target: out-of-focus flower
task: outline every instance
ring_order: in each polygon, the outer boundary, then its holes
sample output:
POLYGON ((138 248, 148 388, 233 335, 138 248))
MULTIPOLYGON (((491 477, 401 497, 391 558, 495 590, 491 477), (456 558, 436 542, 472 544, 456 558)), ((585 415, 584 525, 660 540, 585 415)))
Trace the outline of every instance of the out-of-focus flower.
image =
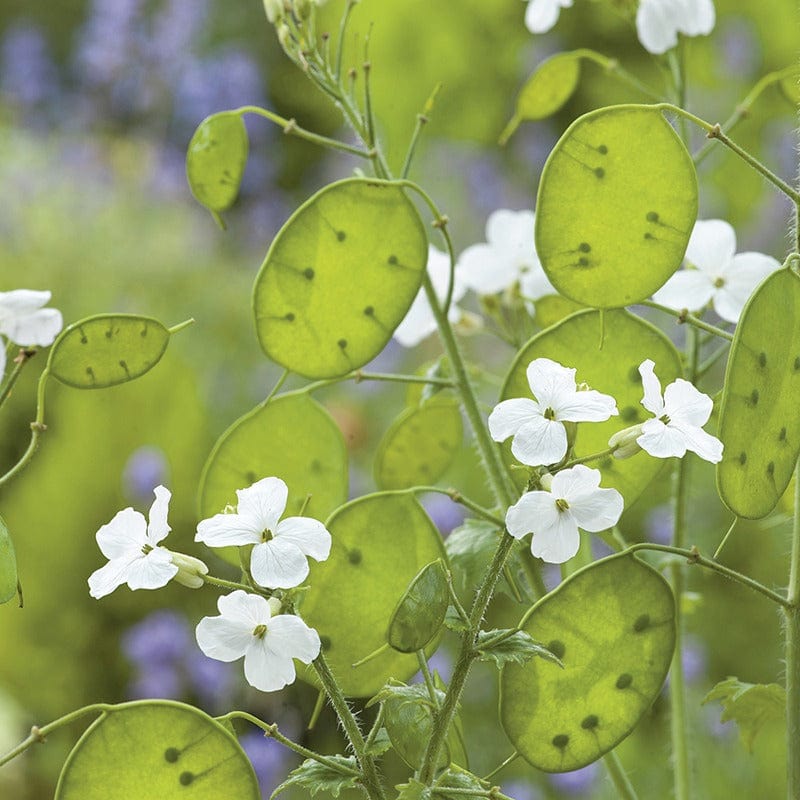
POLYGON ((164 452, 158 447, 145 445, 136 449, 129 457, 123 469, 122 480, 124 491, 129 501, 136 503, 140 503, 150 496, 155 487, 168 481, 169 470, 164 452))
POLYGON ((36 291, 24 289, 0 292, 0 336, 4 336, 13 342, 22 346, 50 346, 63 327, 62 315, 58 310, 44 307, 50 300, 52 294, 48 291, 36 291))
POLYGON ((599 774, 598 764, 594 762, 578 770, 562 773, 556 773, 548 775, 548 779, 553 787, 564 796, 579 796, 592 793, 595 788, 599 774))
POLYGON ((568 8, 572 6, 574 0, 530 0, 525 15, 525 23, 527 28, 533 33, 542 33, 548 31, 556 24, 562 8, 568 8))
POLYGON ((506 513, 506 527, 510 535, 519 539, 532 532, 531 551, 533 555, 551 563, 562 563, 573 557, 577 553, 580 543, 579 528, 592 532, 604 531, 616 524, 623 510, 623 498, 616 489, 600 488, 601 472, 581 464, 553 475, 549 491, 533 491, 525 493, 506 513))
POLYGON ((533 301, 556 292, 543 270, 535 250, 534 237, 534 212, 525 210, 516 212, 500 208, 489 216, 486 227, 486 243, 474 245, 467 248, 458 259, 457 270, 463 282, 469 288, 482 295, 492 294, 518 286, 524 300, 533 301))
POLYGON ((199 647, 208 657, 228 662, 244 657, 244 677, 253 687, 265 692, 276 691, 293 682, 296 676, 293 658, 308 664, 318 656, 321 644, 317 632, 306 625, 299 617, 292 615, 272 615, 280 606, 280 601, 250 594, 241 589, 218 599, 219 616, 203 618, 197 626, 196 636, 199 647))
POLYGON ((527 369, 527 378, 532 393, 536 399, 518 398, 501 401, 493 410, 488 419, 490 432, 494 441, 503 441, 513 435, 511 451, 521 463, 534 466, 558 463, 565 455, 569 446, 564 422, 603 421, 618 413, 614 398, 594 390, 579 391, 575 379, 576 370, 546 358, 539 358, 531 362, 527 369))
POLYGON ((290 752, 275 740, 264 736, 262 732, 250 731, 239 737, 239 742, 252 764, 263 796, 268 797, 285 777, 288 768, 293 758, 290 752))
POLYGON ((163 609, 154 612, 127 630, 121 640, 122 650, 126 657, 138 667, 145 668, 158 664, 173 664, 182 659, 191 642, 190 628, 184 616, 174 611, 163 609))
POLYGON ((330 552, 331 536, 322 523, 312 518, 292 517, 279 521, 285 509, 288 497, 288 488, 284 481, 275 477, 269 477, 256 482, 247 489, 237 490, 238 503, 236 513, 218 514, 199 523, 195 540, 214 547, 253 545, 250 564, 252 576, 259 585, 271 588, 291 588, 299 585, 309 574, 308 555, 318 561, 326 560, 330 552))
POLYGON ((674 274, 653 296, 654 301, 675 309, 699 310, 711 303, 720 317, 730 322, 737 322, 747 300, 759 283, 771 273, 780 267, 779 262, 769 256, 754 252, 736 253, 736 238, 734 230, 727 222, 720 220, 697 221, 690 238, 685 259, 696 268, 682 270, 674 274))
MULTIPOLYGON (((403 346, 412 348, 436 330, 437 326, 433 313, 426 297, 424 287, 420 289, 403 320, 395 330, 393 336, 403 346)), ((446 298, 450 275, 450 260, 448 255, 430 245, 427 266, 428 273, 438 300, 442 303, 446 298)), ((456 304, 464 295, 468 289, 455 270, 452 300, 447 317, 451 323, 456 323, 461 319, 462 311, 456 304)))
POLYGON ((715 25, 715 12, 713 0, 641 0, 636 17, 636 25, 638 37, 645 49, 654 54, 661 54, 677 45, 678 33, 689 36, 708 35, 715 25))

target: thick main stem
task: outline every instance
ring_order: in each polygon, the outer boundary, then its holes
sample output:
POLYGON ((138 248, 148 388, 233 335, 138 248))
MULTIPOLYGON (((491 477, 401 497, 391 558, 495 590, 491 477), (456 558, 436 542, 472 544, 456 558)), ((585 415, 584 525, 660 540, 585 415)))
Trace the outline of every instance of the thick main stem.
POLYGON ((785 655, 786 689, 787 743, 787 797, 791 800, 800 800, 800 461, 795 472, 794 519, 793 525, 790 574, 788 592, 789 607, 784 609, 785 615, 785 655))

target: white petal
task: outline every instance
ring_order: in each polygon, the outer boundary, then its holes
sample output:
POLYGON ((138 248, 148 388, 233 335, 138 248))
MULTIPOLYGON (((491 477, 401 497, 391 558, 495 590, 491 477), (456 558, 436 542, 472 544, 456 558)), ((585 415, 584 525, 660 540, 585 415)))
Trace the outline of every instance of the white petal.
POLYGON ((170 553, 162 547, 156 547, 147 554, 131 562, 127 572, 127 584, 131 590, 144 589, 156 589, 164 586, 178 573, 178 567, 172 563, 170 553))
POLYGON ((236 590, 231 593, 219 597, 217 603, 221 615, 234 624, 251 630, 261 624, 267 624, 272 616, 269 601, 264 597, 249 593, 243 590, 236 590))
POLYGON ((560 12, 560 5, 559 0, 531 0, 526 10, 525 19, 526 28, 533 33, 542 33, 551 29, 557 22, 560 12))
POLYGON ((274 537, 283 541, 291 542, 304 554, 312 557, 318 561, 323 561, 328 558, 331 546, 331 535, 322 523, 315 519, 304 517, 290 517, 281 521, 274 532, 274 537))
POLYGON ((562 498, 570 502, 575 498, 597 490, 600 484, 601 474, 599 470, 590 468, 584 465, 577 465, 571 468, 560 471, 553 477, 550 490, 555 498, 562 498))
POLYGON ((533 555, 540 558, 546 562, 556 564, 565 562, 576 554, 580 545, 580 538, 576 522, 570 512, 558 512, 556 524, 550 527, 535 532, 531 542, 531 551, 533 555))
POLYGON ((268 649, 275 653, 279 653, 289 657, 297 659, 307 664, 311 663, 319 654, 321 645, 319 636, 315 630, 309 627, 297 616, 283 614, 273 618, 268 625, 268 630, 266 641, 268 649))
POLYGON ((303 583, 309 572, 307 559, 300 549, 292 542, 276 538, 267 542, 256 545, 252 550, 250 568, 254 580, 261 586, 271 588, 291 588, 303 583))
POLYGON ((514 398, 499 402, 489 415, 488 422, 489 429, 493 440, 500 442, 505 441, 508 437, 513 435, 522 427, 533 419, 542 417, 539 405, 535 402, 527 398, 514 398))
POLYGON ((522 273, 520 280, 520 292, 523 298, 527 300, 534 301, 546 296, 558 294, 557 290, 553 286, 543 269, 537 256, 528 269, 522 273))
POLYGON ((21 289, 4 292, 0 292, 0 319, 27 315, 45 306, 51 300, 51 292, 21 289))
POLYGON ((565 367, 551 359, 543 358, 533 359, 526 369, 526 375, 531 391, 543 409, 548 407, 556 409, 564 399, 570 397, 576 392, 575 369, 565 367))
POLYGON ((436 322, 424 291, 421 288, 403 320, 394 331, 393 336, 403 347, 414 347, 437 329, 436 322))
POLYGON ((211 518, 202 521, 198 524, 195 541, 202 542, 211 547, 239 546, 249 544, 255 544, 261 541, 262 528, 250 517, 244 517, 238 514, 218 514, 211 518))
POLYGON ((518 250, 522 249, 534 251, 534 229, 535 217, 533 212, 529 210, 513 211, 505 209, 499 209, 492 213, 487 220, 486 230, 487 240, 493 247, 508 250, 518 250))
POLYGON ((760 282, 781 266, 778 261, 769 256, 753 252, 747 252, 735 255, 724 277, 724 284, 716 293, 714 299, 714 307, 719 316, 730 322, 737 322, 745 304, 760 282))
POLYGON ((6 361, 6 355, 5 351, 6 345, 4 341, 0 337, 0 381, 2 381, 5 373, 6 361))
POLYGON ((639 40, 646 50, 654 54, 661 54, 677 45, 677 31, 670 17, 669 11, 662 0, 641 0, 636 17, 636 27, 639 40))
POLYGON ((646 359, 638 368, 642 380, 644 395, 641 404, 658 418, 663 414, 664 408, 663 400, 661 394, 661 384, 654 372, 654 362, 650 359, 646 359))
POLYGON ((246 681, 255 688, 265 692, 276 691, 295 681, 296 676, 293 662, 290 657, 275 654, 267 648, 267 640, 269 632, 262 641, 255 638, 245 654, 244 670, 246 681))
POLYGON ((567 440, 566 431, 562 423, 554 420, 547 420, 541 416, 533 418, 520 429, 514 437, 511 448, 513 454, 521 463, 531 466, 538 466, 556 463, 563 458, 567 450, 567 440))
POLYGON ((708 421, 713 409, 713 402, 710 397, 701 392, 691 383, 683 379, 677 379, 666 388, 664 399, 664 412, 673 423, 687 423, 692 426, 700 427, 708 421))
POLYGON ((253 639, 253 628, 246 628, 229 620, 222 616, 204 617, 198 624, 196 630, 196 639, 199 647, 206 656, 222 661, 230 662, 244 656, 253 639))
POLYGON ((556 495, 564 498, 569 503, 569 510, 579 527, 591 532, 597 532, 608 529, 617 523, 624 507, 623 497, 616 489, 599 488, 600 470, 590 469, 581 464, 569 470, 565 470, 554 477, 552 490, 556 495), (555 479, 566 473, 573 473, 568 484, 562 490, 555 479))
POLYGON ((467 248, 460 256, 458 260, 457 268, 465 285, 479 294, 486 295, 494 294, 512 286, 518 278, 517 272, 509 262, 498 259, 496 249, 487 244, 478 244, 467 248))
POLYGON ((730 224, 722 220, 706 220, 696 222, 689 240, 685 256, 686 260, 700 269, 713 279, 720 276, 728 267, 735 253, 736 245, 735 231, 730 224))
POLYGON ((679 429, 683 437, 687 449, 692 451, 702 458, 712 463, 717 463, 721 460, 723 452, 723 443, 717 438, 698 427, 681 424, 672 426, 679 429))
MULTIPOLYGON (((429 244, 427 270, 436 296, 441 303, 445 301, 450 281, 450 256, 429 244)), ((452 301, 454 303, 460 300, 466 292, 467 286, 463 283, 456 267, 454 274, 452 301)))
POLYGON ((54 309, 45 309, 41 308, 50 300, 51 295, 49 291, 15 290, 0 294, 0 332, 17 344, 25 346, 34 345, 46 346, 51 344, 63 326, 62 314, 54 309))
POLYGON ((557 420, 578 422, 585 421, 605 421, 618 414, 616 403, 613 397, 594 390, 576 392, 561 402, 555 410, 557 420))
POLYGON ((507 529, 510 535, 520 540, 529 533, 549 528, 556 525, 560 513, 555 504, 555 497, 548 491, 532 491, 526 493, 513 505, 507 511, 505 520, 507 529))
POLYGON ((661 458, 676 457, 682 457, 686 451, 686 443, 684 435, 675 427, 666 425, 659 420, 653 419, 644 423, 642 427, 643 433, 636 440, 640 447, 652 456, 661 458))
POLYGON ((653 300, 660 304, 676 310, 688 309, 690 311, 696 311, 705 307, 711 300, 715 292, 715 288, 712 278, 704 272, 698 269, 683 269, 672 275, 662 287, 653 294, 653 300))
POLYGON ((715 23, 715 11, 713 0, 683 0, 684 12, 680 21, 679 30, 688 36, 707 35, 713 30, 715 23))
POLYGON ((237 514, 252 520, 255 526, 260 526, 260 529, 274 531, 285 509, 288 497, 288 488, 284 481, 276 477, 269 477, 258 481, 245 489, 237 490, 237 514))
POLYGON ((92 573, 88 580, 90 595, 94 598, 98 599, 111 593, 118 587, 126 583, 130 563, 139 556, 131 556, 127 558, 112 559, 104 566, 92 573))
POLYGON ((142 550, 148 543, 146 532, 147 524, 143 515, 129 507, 117 513, 110 522, 102 526, 96 533, 96 540, 103 555, 110 560, 143 554, 142 550))
POLYGON ((149 514, 149 520, 147 528, 147 537, 150 544, 155 546, 167 536, 171 529, 167 521, 169 502, 172 494, 164 486, 160 485, 154 489, 155 499, 151 507, 149 514))

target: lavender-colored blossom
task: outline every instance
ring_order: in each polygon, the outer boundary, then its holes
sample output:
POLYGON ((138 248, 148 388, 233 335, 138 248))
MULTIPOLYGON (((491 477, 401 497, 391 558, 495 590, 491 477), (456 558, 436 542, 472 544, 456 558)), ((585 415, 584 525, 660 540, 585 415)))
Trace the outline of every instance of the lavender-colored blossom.
POLYGON ((703 640, 696 636, 689 634, 685 634, 683 642, 683 649, 681 654, 681 658, 684 674, 684 679, 687 684, 694 684, 705 676, 708 663, 708 657, 707 648, 703 640))
POLYGON ((724 67, 724 74, 733 78, 748 79, 755 75, 759 68, 762 56, 760 43, 755 30, 751 21, 742 16, 733 16, 724 20, 718 33, 722 58, 721 62, 724 67))
POLYGON ((122 479, 124 492, 127 499, 135 504, 142 504, 151 497, 156 486, 168 483, 169 479, 169 469, 164 452, 158 447, 146 445, 138 448, 130 455, 123 469, 122 479))
POLYGON ((548 776, 550 782, 553 787, 565 795, 572 796, 579 796, 588 794, 593 790, 599 776, 600 771, 597 762, 594 762, 581 769, 568 772, 552 774, 548 776))
POLYGON ((185 663, 186 672, 194 692, 197 696, 201 706, 212 711, 222 711, 225 702, 229 697, 236 681, 236 671, 232 664, 219 661, 208 657, 197 648, 191 647, 186 654, 185 663))
POLYGON ((669 544, 672 538, 674 523, 674 514, 672 508, 667 504, 663 504, 652 508, 647 515, 645 522, 648 540, 655 543, 662 544, 669 544))
POLYGON ((184 688, 180 672, 173 664, 154 664, 140 669, 135 675, 128 688, 128 696, 132 699, 143 699, 152 698, 180 700, 184 695, 184 688))
POLYGON ((8 100, 26 109, 43 103, 52 96, 57 77, 56 72, 48 51, 47 43, 40 29, 31 23, 22 22, 13 25, 7 30, 0 46, 0 93, 8 100))
POLYGON ((126 657, 137 666, 143 669, 149 669, 154 665, 166 665, 175 664, 182 659, 187 649, 194 646, 191 630, 186 619, 176 612, 168 610, 159 610, 151 614, 143 620, 126 631, 122 638, 122 650, 126 657))
MULTIPOLYGON (((444 682, 448 682, 452 673, 453 667, 453 660, 449 653, 440 647, 437 651, 432 654, 428 659, 428 667, 431 674, 437 673, 444 682)), ((419 683, 423 681, 423 677, 420 670, 411 680, 412 683, 419 683)))
POLYGON ((422 503, 426 511, 443 536, 447 536, 452 530, 463 523, 465 516, 465 509, 451 500, 445 495, 437 493, 432 493, 425 496, 422 503))
POLYGON ((508 782, 501 787, 501 791, 507 796, 516 800, 543 800, 544 796, 539 788, 521 779, 517 779, 508 782))
POLYGON ((290 753, 275 740, 267 738, 261 733, 253 731, 246 733, 239 738, 239 742, 252 764, 256 774, 263 797, 269 797, 271 793, 286 776, 293 759, 290 753))

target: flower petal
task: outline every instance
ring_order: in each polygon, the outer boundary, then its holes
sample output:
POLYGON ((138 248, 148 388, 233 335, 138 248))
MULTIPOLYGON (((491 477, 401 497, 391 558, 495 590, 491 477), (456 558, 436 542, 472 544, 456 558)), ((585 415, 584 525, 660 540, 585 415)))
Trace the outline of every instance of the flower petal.
POLYGON ((275 538, 270 541, 258 544, 253 548, 250 566, 253 579, 261 586, 271 588, 292 588, 302 583, 310 572, 306 557, 295 543, 283 539, 275 538))
POLYGON ((600 486, 601 474, 599 470, 590 468, 584 465, 577 465, 571 468, 560 471, 552 478, 551 491, 555 498, 562 498, 571 503, 574 498, 596 491, 600 486))
POLYGON ((135 555, 111 560, 106 564, 91 574, 88 580, 90 594, 94 599, 99 599, 111 593, 118 587, 126 583, 130 563, 140 557, 135 555))
POLYGON ((331 535, 322 523, 315 519, 306 517, 289 517, 280 522, 274 532, 275 538, 293 543, 303 554, 313 557, 316 561, 323 561, 328 558, 331 547, 331 535))
MULTIPOLYGON (((560 13, 561 3, 557 0, 531 0, 526 10, 525 19, 526 26, 531 33, 543 33, 551 29, 556 23, 560 13)), ((571 5, 571 1, 565 5, 571 5)))
POLYGON ((172 563, 170 552, 162 547, 156 547, 146 555, 131 561, 127 571, 127 584, 131 590, 146 589, 156 589, 164 586, 178 573, 178 567, 172 563))
POLYGON ((675 26, 670 18, 669 8, 660 0, 641 0, 636 17, 636 27, 639 40, 646 50, 654 54, 661 54, 677 45, 677 32, 675 26))
POLYGON ((110 560, 128 557, 134 555, 138 556, 143 554, 142 548, 148 544, 147 535, 147 524, 143 515, 129 507, 118 512, 109 523, 102 526, 96 533, 96 540, 103 555, 110 560))
POLYGON ((525 492, 517 502, 508 509, 505 520, 507 530, 512 537, 519 539, 523 538, 529 533, 549 528, 557 524, 557 520, 560 513, 555 504, 555 498, 549 491, 538 491, 525 492))
POLYGON ((712 278, 703 271, 696 269, 683 269, 672 275, 662 287, 652 295, 655 302, 673 309, 695 311, 702 309, 711 301, 715 293, 715 288, 712 278))
POLYGON ((714 279, 720 276, 728 267, 735 253, 736 245, 736 236, 733 227, 728 223, 722 220, 703 220, 695 223, 686 250, 685 259, 714 279))
POLYGON ((237 514, 252 520, 255 527, 264 530, 274 531, 285 509, 288 498, 288 487, 284 481, 276 477, 268 477, 260 480, 245 489, 237 490, 237 514))
POLYGON ((310 663, 319 655, 321 644, 317 631, 309 627, 297 616, 286 614, 282 614, 273 618, 268 625, 268 631, 266 639, 267 647, 273 652, 282 654, 299 660, 306 664, 310 663))
POLYGON ((683 10, 678 29, 687 36, 706 35, 713 30, 715 23, 715 11, 713 0, 682 0, 683 10))
POLYGON ((558 512, 556 523, 553 525, 535 532, 531 542, 531 551, 533 555, 548 563, 560 564, 573 557, 578 551, 580 544, 580 537, 575 519, 570 512, 558 512))
POLYGON ((211 547, 239 546, 261 542, 263 529, 252 516, 244 516, 234 513, 222 513, 202 521, 198 524, 195 538, 195 542, 202 542, 211 547))
POLYGON ((513 438, 511 447, 512 453, 521 463, 531 466, 538 466, 555 463, 561 460, 567 452, 567 435, 563 424, 555 420, 547 420, 542 416, 534 417, 521 428, 513 438))
POLYGON ((613 397, 594 390, 576 391, 569 399, 565 399, 556 410, 556 418, 559 420, 576 422, 605 421, 618 414, 616 403, 613 397))
POLYGON ((149 520, 147 528, 147 539, 152 546, 155 546, 166 537, 171 530, 167 520, 169 502, 171 497, 170 491, 160 484, 155 488, 154 493, 156 498, 151 506, 149 514, 149 520))
POLYGON ((41 308, 50 300, 51 295, 50 291, 37 291, 21 289, 8 292, 0 292, 0 334, 4 335, 17 344, 25 346, 34 345, 46 346, 50 345, 63 327, 62 313, 54 309, 45 309, 41 308))
POLYGON ((206 616, 198 624, 196 630, 196 639, 199 647, 206 656, 228 663, 244 656, 254 638, 253 633, 254 628, 245 628, 221 616, 210 617, 206 616))
POLYGON ((665 392, 664 412, 669 418, 672 424, 680 423, 700 427, 707 422, 713 409, 713 402, 710 397, 701 392, 690 382, 679 378, 668 386, 665 392))
POLYGON ((502 401, 495 406, 488 418, 488 426, 493 440, 500 442, 504 441, 533 419, 542 418, 542 414, 539 404, 528 398, 515 398, 502 401))
POLYGON ((676 424, 673 426, 679 429, 683 437, 687 451, 690 450, 702 458, 712 463, 717 463, 722 459, 723 449, 723 443, 716 437, 706 432, 699 427, 680 424, 676 424))
POLYGON ((498 259, 496 249, 487 244, 477 244, 469 247, 462 252, 458 259, 457 268, 465 285, 479 294, 490 295, 501 291, 511 286, 516 281, 518 276, 512 264, 509 269, 509 262, 504 262, 498 259))
POLYGON ((267 624, 271 617, 270 605, 266 598, 241 590, 235 590, 229 594, 218 597, 217 605, 221 614, 232 623, 250 630, 261 624, 267 624))
POLYGON ((405 317, 394 331, 393 336, 403 347, 414 347, 436 330, 436 322, 424 291, 424 289, 420 289, 405 317))
POLYGON ((724 284, 717 292, 714 297, 714 307, 719 316, 730 322, 737 322, 745 304, 760 282, 773 272, 781 267, 779 262, 772 257, 753 252, 747 252, 735 255, 730 266, 724 276, 724 284))
POLYGON ((3 378, 5 373, 6 362, 6 358, 5 349, 6 345, 5 341, 0 338, 0 382, 3 378))
POLYGON ((572 396, 577 390, 575 378, 576 370, 572 368, 568 368, 548 358, 538 358, 531 361, 526 370, 527 379, 532 393, 543 409, 549 407, 557 409, 564 400, 572 396))
POLYGON ((645 422, 642 426, 643 433, 636 440, 640 447, 652 456, 660 458, 681 457, 686 453, 686 442, 683 433, 675 427, 666 425, 658 419, 653 419, 645 422))
POLYGON ((661 393, 661 384, 654 372, 654 362, 650 359, 646 359, 638 368, 642 380, 644 395, 641 403, 645 409, 653 413, 656 417, 660 417, 663 413, 664 409, 664 405, 661 393))
POLYGON ((292 658, 284 655, 275 655, 267 646, 268 632, 262 640, 254 639, 245 654, 244 671, 246 679, 251 686, 265 692, 276 691, 294 682, 296 675, 292 658))

